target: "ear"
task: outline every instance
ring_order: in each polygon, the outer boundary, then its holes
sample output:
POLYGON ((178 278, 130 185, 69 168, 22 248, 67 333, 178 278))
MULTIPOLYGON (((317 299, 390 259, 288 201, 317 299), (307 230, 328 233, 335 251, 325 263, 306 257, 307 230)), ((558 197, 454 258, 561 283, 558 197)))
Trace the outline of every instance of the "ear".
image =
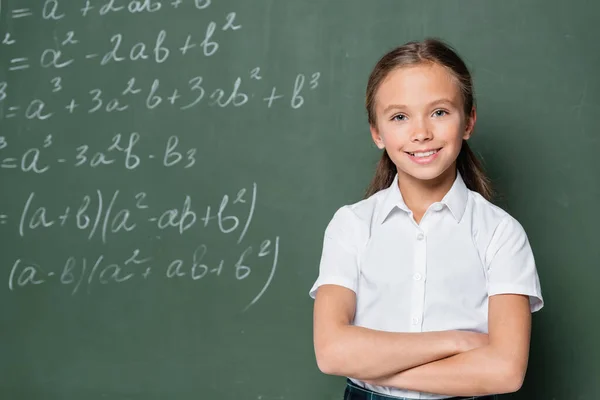
POLYGON ((384 149, 386 147, 385 146, 382 139, 376 126, 370 125, 370 130, 372 138, 376 146, 380 149, 384 149))
POLYGON ((472 135, 476 121, 477 117, 476 108, 472 107, 470 115, 467 118, 465 129, 463 136, 463 140, 468 140, 472 135))

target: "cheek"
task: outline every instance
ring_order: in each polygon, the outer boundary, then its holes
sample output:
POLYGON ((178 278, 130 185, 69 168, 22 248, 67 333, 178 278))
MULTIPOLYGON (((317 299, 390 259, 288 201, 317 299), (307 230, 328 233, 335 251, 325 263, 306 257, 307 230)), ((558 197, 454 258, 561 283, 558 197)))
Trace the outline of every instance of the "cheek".
POLYGON ((406 128, 403 129, 399 124, 382 124, 380 130, 381 136, 384 142, 388 146, 396 146, 401 144, 405 142, 408 136, 406 132, 406 128))
POLYGON ((450 120, 439 124, 436 130, 436 136, 449 144, 458 144, 462 143, 465 127, 461 120, 451 121, 450 120))

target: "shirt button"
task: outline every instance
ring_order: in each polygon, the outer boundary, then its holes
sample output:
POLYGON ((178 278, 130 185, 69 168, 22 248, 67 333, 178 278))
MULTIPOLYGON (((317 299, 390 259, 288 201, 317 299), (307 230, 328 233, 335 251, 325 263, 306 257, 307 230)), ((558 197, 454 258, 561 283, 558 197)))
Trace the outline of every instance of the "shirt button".
POLYGON ((419 322, 419 318, 417 317, 413 317, 412 319, 412 323, 413 325, 417 325, 419 322))
POLYGON ((433 210, 436 211, 441 211, 443 207, 443 204, 439 203, 437 203, 433 205, 433 210))
POLYGON ((414 273, 414 277, 413 275, 414 280, 418 281, 422 279, 422 275, 420 273, 416 273, 415 275, 414 273))
POLYGON ((416 238, 418 239, 416 240, 423 240, 424 238, 424 234, 420 232, 421 233, 418 233, 416 238))

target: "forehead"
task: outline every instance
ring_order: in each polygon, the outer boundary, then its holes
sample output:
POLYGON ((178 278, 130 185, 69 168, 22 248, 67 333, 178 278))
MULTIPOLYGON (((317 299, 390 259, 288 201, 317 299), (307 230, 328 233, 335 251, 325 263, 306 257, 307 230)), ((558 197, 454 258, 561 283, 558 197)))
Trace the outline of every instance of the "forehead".
POLYGON ((411 66, 404 66, 391 71, 381 83, 376 95, 376 102, 380 107, 384 107, 389 104, 401 104, 409 106, 416 106, 425 105, 437 100, 445 98, 452 100, 457 105, 461 105, 461 94, 459 85, 456 77, 444 67, 435 63, 424 63, 411 66))

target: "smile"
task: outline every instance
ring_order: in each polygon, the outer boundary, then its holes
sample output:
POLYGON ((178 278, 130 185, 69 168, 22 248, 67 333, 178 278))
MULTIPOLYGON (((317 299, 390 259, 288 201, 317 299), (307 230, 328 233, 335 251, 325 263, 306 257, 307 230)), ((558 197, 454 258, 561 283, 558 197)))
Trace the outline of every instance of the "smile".
POLYGON ((430 150, 415 152, 406 152, 413 161, 422 164, 426 164, 432 162, 438 155, 441 148, 437 148, 439 149, 434 149, 430 150))
POLYGON ((427 157, 437 153, 437 152, 442 149, 440 147, 439 149, 431 150, 424 152, 406 152, 410 155, 416 157, 427 157))

